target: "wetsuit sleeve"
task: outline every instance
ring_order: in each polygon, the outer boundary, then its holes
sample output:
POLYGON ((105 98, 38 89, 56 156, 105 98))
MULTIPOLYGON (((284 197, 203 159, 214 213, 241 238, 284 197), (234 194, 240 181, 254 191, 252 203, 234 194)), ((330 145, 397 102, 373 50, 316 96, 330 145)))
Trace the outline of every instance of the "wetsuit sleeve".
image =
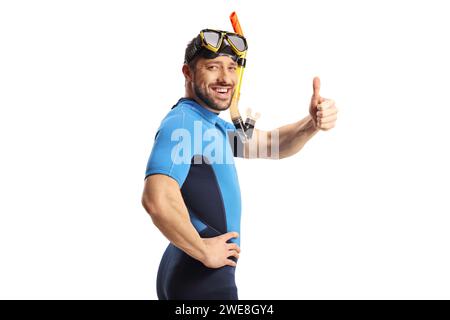
POLYGON ((161 124, 156 134, 154 144, 147 164, 145 177, 155 174, 164 174, 176 180, 181 188, 189 172, 191 161, 190 157, 187 156, 190 151, 190 137, 190 132, 185 127, 185 115, 180 113, 165 118, 161 124))

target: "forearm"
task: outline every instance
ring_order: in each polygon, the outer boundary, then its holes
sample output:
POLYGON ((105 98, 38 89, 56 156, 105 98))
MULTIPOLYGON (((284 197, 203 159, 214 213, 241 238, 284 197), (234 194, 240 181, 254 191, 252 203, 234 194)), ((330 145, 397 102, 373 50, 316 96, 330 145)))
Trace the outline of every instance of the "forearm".
MULTIPOLYGON (((312 137, 320 130, 316 128, 312 118, 308 115, 307 117, 297 122, 280 127, 270 131, 266 131, 255 129, 253 134, 253 138, 244 145, 244 158, 251 159, 255 158, 270 159, 279 159, 291 156, 299 151, 311 137, 312 137)), ((241 150, 239 146, 237 150, 241 150)))
POLYGON ((169 241, 195 259, 203 261, 205 257, 206 248, 204 242, 192 224, 190 220, 189 214, 182 197, 179 192, 167 191, 155 196, 153 192, 144 192, 142 204, 151 217, 154 224, 164 235, 169 241))
POLYGON ((183 212, 176 206, 172 206, 162 209, 163 213, 156 215, 151 215, 154 224, 164 235, 169 241, 195 259, 201 261, 203 261, 205 257, 205 244, 192 224, 188 214, 183 212))
MULTIPOLYGON (((279 158, 285 158, 293 155, 300 151, 309 139, 310 139, 320 130, 315 127, 312 117, 309 115, 303 119, 297 122, 283 126, 275 130, 278 130, 279 152, 279 158)), ((274 134, 272 131, 272 137, 274 134)))

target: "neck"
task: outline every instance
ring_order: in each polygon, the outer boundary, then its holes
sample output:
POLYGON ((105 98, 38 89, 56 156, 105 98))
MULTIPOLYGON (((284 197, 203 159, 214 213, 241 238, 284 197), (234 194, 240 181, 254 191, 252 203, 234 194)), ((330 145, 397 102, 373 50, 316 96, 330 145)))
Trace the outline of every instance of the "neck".
POLYGON ((187 88, 186 89, 185 94, 185 98, 193 99, 194 100, 200 105, 204 108, 212 112, 217 114, 218 116, 220 113, 221 112, 213 109, 212 109, 208 106, 193 93, 195 92, 193 92, 187 88))

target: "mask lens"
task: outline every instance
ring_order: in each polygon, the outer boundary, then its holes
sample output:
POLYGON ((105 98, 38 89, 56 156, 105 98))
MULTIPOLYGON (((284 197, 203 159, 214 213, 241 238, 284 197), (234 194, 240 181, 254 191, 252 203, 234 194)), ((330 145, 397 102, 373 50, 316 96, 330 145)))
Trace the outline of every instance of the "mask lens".
POLYGON ((220 47, 219 46, 220 35, 218 32, 210 31, 207 31, 203 32, 204 39, 207 44, 216 48, 220 47))
POLYGON ((245 51, 247 48, 247 46, 245 41, 243 38, 236 35, 228 35, 228 39, 236 48, 238 50, 241 52, 245 51))

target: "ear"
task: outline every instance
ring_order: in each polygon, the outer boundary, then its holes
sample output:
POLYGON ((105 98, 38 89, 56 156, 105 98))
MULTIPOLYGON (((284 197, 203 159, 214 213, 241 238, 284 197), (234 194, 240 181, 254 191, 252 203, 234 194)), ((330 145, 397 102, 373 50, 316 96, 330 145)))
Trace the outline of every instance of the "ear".
POLYGON ((192 81, 192 73, 188 65, 187 64, 183 64, 182 71, 183 75, 185 76, 185 80, 188 81, 192 81))

